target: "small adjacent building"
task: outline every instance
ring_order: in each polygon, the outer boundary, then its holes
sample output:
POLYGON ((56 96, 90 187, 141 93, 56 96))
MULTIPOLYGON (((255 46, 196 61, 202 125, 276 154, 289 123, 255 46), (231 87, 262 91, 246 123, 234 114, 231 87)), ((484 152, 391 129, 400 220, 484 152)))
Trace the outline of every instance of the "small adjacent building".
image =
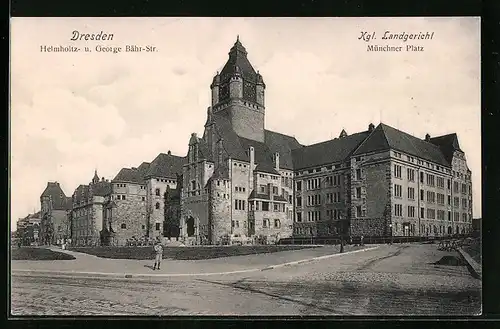
POLYGON ((40 217, 41 215, 40 230, 40 241, 42 245, 59 244, 70 237, 70 223, 68 214, 70 213, 72 206, 71 198, 67 197, 58 182, 48 182, 46 187, 40 197, 41 208, 40 217))

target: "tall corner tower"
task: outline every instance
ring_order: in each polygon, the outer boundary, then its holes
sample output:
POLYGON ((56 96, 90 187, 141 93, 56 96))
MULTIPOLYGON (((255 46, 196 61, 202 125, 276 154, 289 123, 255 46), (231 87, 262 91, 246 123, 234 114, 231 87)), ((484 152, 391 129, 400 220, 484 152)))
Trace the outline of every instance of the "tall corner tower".
POLYGON ((246 50, 238 38, 229 53, 229 58, 221 72, 216 74, 211 85, 212 95, 212 106, 213 114, 224 115, 228 117, 232 125, 233 129, 239 136, 258 141, 264 142, 264 130, 265 108, 264 98, 265 85, 261 75, 255 71, 248 59, 246 50))

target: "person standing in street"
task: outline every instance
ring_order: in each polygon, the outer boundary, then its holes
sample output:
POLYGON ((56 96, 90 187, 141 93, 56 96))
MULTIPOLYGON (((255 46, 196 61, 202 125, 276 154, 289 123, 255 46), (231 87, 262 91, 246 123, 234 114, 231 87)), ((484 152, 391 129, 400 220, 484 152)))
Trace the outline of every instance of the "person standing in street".
POLYGON ((155 261, 154 265, 153 270, 157 270, 156 269, 160 270, 160 266, 162 258, 163 251, 163 247, 158 239, 154 247, 155 255, 155 261))

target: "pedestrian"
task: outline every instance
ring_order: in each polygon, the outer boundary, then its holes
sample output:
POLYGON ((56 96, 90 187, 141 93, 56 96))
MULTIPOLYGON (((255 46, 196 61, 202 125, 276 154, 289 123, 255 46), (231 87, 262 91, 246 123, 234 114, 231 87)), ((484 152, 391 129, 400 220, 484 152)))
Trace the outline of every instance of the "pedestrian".
POLYGON ((362 234, 360 240, 360 245, 363 246, 364 246, 364 238, 362 234))
POLYGON ((160 270, 160 266, 163 252, 163 247, 160 242, 158 239, 154 247, 155 254, 155 261, 154 265, 153 270, 157 270, 156 269, 160 270))

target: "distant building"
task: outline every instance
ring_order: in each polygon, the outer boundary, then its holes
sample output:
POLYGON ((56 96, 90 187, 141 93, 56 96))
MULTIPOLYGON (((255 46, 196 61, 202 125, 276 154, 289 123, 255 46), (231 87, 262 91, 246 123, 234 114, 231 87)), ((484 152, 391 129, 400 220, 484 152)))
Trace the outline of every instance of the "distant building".
POLYGON ((112 192, 111 183, 103 178, 100 179, 96 171, 92 180, 88 185, 80 185, 74 192, 72 198, 71 225, 71 234, 72 244, 76 246, 94 246, 101 245, 101 243, 105 220, 110 204, 111 196, 112 192))
POLYGON ((41 219, 40 212, 36 212, 38 213, 31 214, 23 218, 22 218, 17 221, 16 238, 18 238, 22 245, 28 246, 31 245, 40 245, 40 229, 41 219))
POLYGON ((68 214, 71 210, 72 205, 71 198, 66 197, 58 182, 48 182, 46 188, 40 196, 41 208, 41 225, 40 235, 41 243, 46 245, 60 243, 61 241, 70 237, 70 224, 68 214))

